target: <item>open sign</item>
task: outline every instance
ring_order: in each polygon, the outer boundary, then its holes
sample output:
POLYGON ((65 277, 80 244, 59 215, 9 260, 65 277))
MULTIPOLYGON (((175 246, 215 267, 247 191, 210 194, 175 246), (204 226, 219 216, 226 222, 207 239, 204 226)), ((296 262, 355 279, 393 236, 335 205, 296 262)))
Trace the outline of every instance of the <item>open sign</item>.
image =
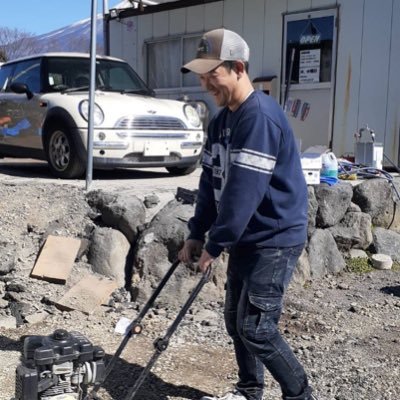
POLYGON ((321 35, 319 34, 311 35, 302 35, 300 38, 300 44, 304 45, 309 44, 316 44, 320 43, 321 39, 321 35))

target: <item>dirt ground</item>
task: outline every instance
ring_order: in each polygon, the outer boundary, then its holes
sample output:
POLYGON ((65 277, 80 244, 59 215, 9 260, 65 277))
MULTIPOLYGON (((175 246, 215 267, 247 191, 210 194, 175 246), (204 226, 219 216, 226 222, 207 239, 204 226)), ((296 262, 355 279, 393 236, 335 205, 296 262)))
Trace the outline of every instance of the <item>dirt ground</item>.
MULTIPOLYGON (((375 270, 361 274, 347 272, 308 283, 304 288, 290 288, 280 328, 307 370, 318 398, 324 400, 394 400, 400 397, 400 274, 399 270, 383 271, 375 270)), ((47 318, 37 323, 23 323, 17 328, 0 328, 0 400, 10 400, 14 395, 15 370, 18 365, 25 335, 49 335, 57 328, 82 332, 93 344, 104 347, 107 363, 123 338, 114 332, 115 325, 122 316, 131 319, 137 315, 137 305, 122 301, 99 307, 94 314, 88 316, 76 311, 70 312, 58 310, 46 300, 62 295, 71 284, 55 285, 28 277, 44 236, 49 233, 82 236, 93 223, 88 216, 90 210, 85 200, 85 191, 78 186, 26 182, 0 182, 0 196, 2 200, 0 241, 4 255, 15 249, 16 255, 15 270, 0 276, 0 319, 11 315, 9 304, 13 302, 29 303, 35 312, 44 310, 47 318), (24 288, 18 292, 15 287, 24 288)), ((198 399, 206 393, 221 394, 233 386, 236 380, 236 371, 231 342, 225 333, 222 314, 223 298, 209 303, 195 302, 170 342, 168 349, 162 353, 136 397, 141 400, 175 400, 198 399)), ((103 400, 123 400, 155 349, 152 342, 163 334, 176 315, 176 310, 164 308, 151 311, 143 322, 144 332, 130 341, 100 392, 103 400)), ((264 400, 276 400, 281 398, 279 388, 266 372, 266 387, 264 400)), ((76 277, 91 267, 83 260, 74 267, 76 277)))

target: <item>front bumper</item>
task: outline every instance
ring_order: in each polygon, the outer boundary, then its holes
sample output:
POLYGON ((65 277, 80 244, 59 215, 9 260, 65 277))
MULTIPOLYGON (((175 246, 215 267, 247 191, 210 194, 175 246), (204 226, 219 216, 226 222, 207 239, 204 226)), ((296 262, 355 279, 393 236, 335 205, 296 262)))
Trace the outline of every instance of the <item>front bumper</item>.
POLYGON ((200 156, 180 158, 179 156, 170 155, 172 156, 145 157, 133 154, 123 158, 124 159, 116 158, 109 158, 93 157, 93 164, 95 168, 102 169, 125 168, 140 168, 171 167, 184 167, 196 164, 199 160, 200 156))
MULTIPOLYGON (((121 137, 121 134, 114 130, 103 130, 94 128, 93 153, 93 165, 98 168, 109 169, 120 167, 183 167, 192 165, 197 163, 201 155, 203 144, 203 131, 159 132, 154 131, 140 132, 131 132, 125 137, 121 137)), ((87 141, 87 130, 78 129, 80 137, 87 141)))

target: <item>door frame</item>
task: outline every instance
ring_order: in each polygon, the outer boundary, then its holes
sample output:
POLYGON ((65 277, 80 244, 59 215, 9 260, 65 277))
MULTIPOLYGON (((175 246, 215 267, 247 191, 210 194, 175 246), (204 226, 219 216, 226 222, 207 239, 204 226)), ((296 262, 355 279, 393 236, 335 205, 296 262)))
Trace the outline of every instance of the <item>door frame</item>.
POLYGON ((282 53, 281 76, 282 78, 280 94, 280 102, 283 108, 285 99, 284 94, 286 90, 286 74, 287 34, 287 23, 292 21, 303 20, 310 18, 315 18, 333 16, 334 20, 333 29, 332 56, 331 81, 327 82, 300 84, 289 85, 297 89, 319 89, 326 88, 330 89, 330 100, 328 130, 328 136, 329 140, 328 145, 332 150, 333 144, 333 138, 334 110, 336 83, 337 60, 338 44, 339 10, 339 6, 331 6, 333 7, 311 9, 306 11, 300 11, 284 13, 282 15, 282 24, 283 28, 282 41, 282 53))

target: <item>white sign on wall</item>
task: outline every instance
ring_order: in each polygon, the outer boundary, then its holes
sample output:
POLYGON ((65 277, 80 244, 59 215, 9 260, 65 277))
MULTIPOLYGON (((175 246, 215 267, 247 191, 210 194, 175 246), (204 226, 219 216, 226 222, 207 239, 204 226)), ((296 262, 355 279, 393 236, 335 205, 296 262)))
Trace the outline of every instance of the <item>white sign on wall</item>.
POLYGON ((321 50, 319 49, 312 49, 308 50, 300 50, 299 75, 299 83, 318 83, 320 80, 320 72, 321 50))

